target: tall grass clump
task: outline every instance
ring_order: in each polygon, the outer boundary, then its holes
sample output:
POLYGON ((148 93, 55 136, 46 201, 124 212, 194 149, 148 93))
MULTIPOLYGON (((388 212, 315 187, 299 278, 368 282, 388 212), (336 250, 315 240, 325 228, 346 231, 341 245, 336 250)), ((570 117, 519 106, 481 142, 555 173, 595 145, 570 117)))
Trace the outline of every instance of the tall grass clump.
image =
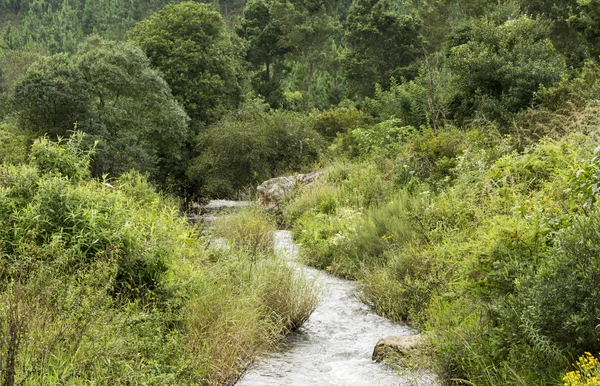
POLYGON ((276 227, 275 220, 271 213, 260 207, 256 206, 252 206, 249 208, 245 208, 236 213, 220 216, 215 228, 215 236, 224 238, 235 244, 238 248, 248 250, 251 254, 268 253, 273 252, 274 231, 276 227))

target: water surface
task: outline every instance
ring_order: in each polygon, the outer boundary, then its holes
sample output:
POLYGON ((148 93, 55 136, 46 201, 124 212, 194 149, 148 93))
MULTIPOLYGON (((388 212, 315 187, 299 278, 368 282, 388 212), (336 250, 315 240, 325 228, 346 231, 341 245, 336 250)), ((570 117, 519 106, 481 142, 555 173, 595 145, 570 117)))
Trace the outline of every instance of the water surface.
POLYGON ((290 335, 279 352, 273 353, 249 370, 238 382, 237 386, 266 386, 271 385, 302 386, 317 385, 321 386, 382 385, 434 385, 432 379, 424 375, 410 374, 401 375, 382 364, 373 362, 371 357, 374 346, 380 338, 391 335, 412 335, 417 332, 404 325, 392 322, 375 314, 354 296, 356 288, 353 282, 337 278, 320 271, 300 265, 295 261, 298 251, 290 231, 276 231, 275 236, 275 251, 289 260, 304 275, 322 290, 321 302, 306 323, 295 333, 290 335))

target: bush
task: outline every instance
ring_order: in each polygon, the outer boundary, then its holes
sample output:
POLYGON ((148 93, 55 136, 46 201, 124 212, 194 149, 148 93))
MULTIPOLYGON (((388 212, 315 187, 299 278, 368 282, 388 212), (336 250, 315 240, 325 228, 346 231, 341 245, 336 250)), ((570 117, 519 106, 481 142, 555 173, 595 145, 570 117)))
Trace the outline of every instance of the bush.
POLYGON ((261 102, 254 101, 240 110, 230 114, 201 134, 197 140, 197 148, 200 156, 193 160, 187 174, 198 191, 212 197, 223 197, 232 196, 245 187, 258 184, 277 175, 294 170, 298 170, 318 160, 322 146, 322 137, 309 127, 308 119, 300 114, 282 111, 267 111, 261 102))
POLYGON ((312 117, 312 122, 314 130, 326 138, 331 139, 335 138, 339 134, 343 134, 347 133, 352 129, 366 125, 371 121, 370 117, 360 110, 353 108, 340 107, 324 111, 318 115, 312 117))
POLYGON ((597 310, 600 306, 600 294, 595 284, 600 278, 598 242, 600 241, 600 214, 595 210, 589 217, 577 219, 571 227, 560 233, 554 253, 546 260, 533 280, 526 285, 531 291, 531 298, 526 300, 535 312, 530 316, 542 334, 548 337, 566 352, 574 357, 580 352, 600 352, 600 336, 598 330, 597 310))
POLYGON ((543 85, 549 86, 559 81, 566 69, 564 58, 556 51, 549 39, 549 23, 523 16, 516 16, 502 23, 496 23, 490 18, 480 19, 472 24, 466 42, 451 48, 449 56, 449 67, 456 75, 454 82, 456 93, 449 106, 454 117, 460 120, 469 119, 477 115, 486 119, 506 124, 522 109, 529 107, 533 101, 535 92, 543 85))
POLYGON ((427 125, 429 122, 429 114, 427 102, 428 98, 428 89, 423 85, 424 77, 420 77, 415 81, 404 81, 400 82, 392 78, 389 90, 384 90, 377 84, 373 98, 365 98, 366 110, 371 114, 383 120, 388 120, 395 119, 399 121, 399 126, 411 126, 418 127, 427 125))

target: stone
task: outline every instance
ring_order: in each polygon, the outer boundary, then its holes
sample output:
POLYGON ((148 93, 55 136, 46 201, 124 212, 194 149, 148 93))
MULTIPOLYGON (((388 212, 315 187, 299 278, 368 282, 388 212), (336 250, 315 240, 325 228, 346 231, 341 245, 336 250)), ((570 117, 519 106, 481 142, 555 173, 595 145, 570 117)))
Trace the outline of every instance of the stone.
POLYGON ((394 354, 402 356, 410 355, 410 352, 423 345, 423 341, 422 337, 419 333, 418 335, 402 336, 390 336, 380 339, 375 346, 371 359, 377 362, 381 362, 386 358, 394 354))
POLYGON ((324 169, 305 174, 300 174, 296 176, 291 176, 279 177, 268 180, 259 185, 257 189, 259 195, 258 202, 270 209, 274 209, 291 193, 299 186, 304 186, 312 183, 328 170, 324 169))
POLYGON ((259 194, 258 202, 270 209, 273 209, 277 207, 279 203, 295 189, 297 185, 297 178, 293 176, 288 176, 286 177, 278 177, 266 181, 257 187, 257 190, 259 194))
POLYGON ((314 171, 307 174, 299 174, 296 178, 299 184, 306 185, 313 183, 315 181, 328 170, 326 169, 322 169, 320 170, 314 171))
POLYGON ((251 205, 251 201, 243 201, 221 200, 210 200, 207 204, 202 207, 203 211, 207 211, 216 212, 223 210, 230 209, 234 209, 242 207, 246 207, 251 205))

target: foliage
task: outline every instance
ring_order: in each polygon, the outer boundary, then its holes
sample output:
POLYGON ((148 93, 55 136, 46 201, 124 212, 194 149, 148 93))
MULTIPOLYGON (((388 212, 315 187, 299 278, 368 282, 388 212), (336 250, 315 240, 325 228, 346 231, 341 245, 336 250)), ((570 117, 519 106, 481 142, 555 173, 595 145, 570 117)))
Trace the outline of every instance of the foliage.
POLYGON ((291 170, 296 170, 317 160, 322 143, 321 136, 311 129, 307 118, 297 113, 281 111, 266 111, 260 101, 253 101, 235 113, 231 113, 209 128, 198 137, 198 148, 202 150, 200 156, 192 161, 187 176, 206 194, 216 197, 228 196, 249 185, 256 185, 267 179, 291 170))
POLYGON ((37 133, 46 133, 52 138, 66 136, 76 127, 90 134, 90 139, 99 141, 92 172, 97 176, 107 173, 117 176, 134 168, 141 172, 148 173, 153 181, 162 187, 176 190, 182 186, 181 180, 185 170, 183 151, 188 135, 186 114, 172 96, 168 86, 156 70, 150 68, 150 63, 141 50, 131 44, 105 41, 97 37, 91 37, 80 46, 77 55, 73 57, 60 54, 45 58, 33 64, 15 86, 13 108, 22 125, 37 133))
POLYGON ((7 122, 3 124, 0 124, 0 162, 10 164, 17 164, 26 161, 28 154, 28 145, 32 140, 31 135, 24 130, 20 129, 12 122, 7 122))
POLYGON ((253 208, 230 215, 225 215, 220 218, 216 226, 215 235, 226 239, 230 242, 235 244, 238 248, 247 250, 254 254, 260 253, 267 254, 273 250, 273 232, 275 229, 275 222, 273 217, 262 208, 254 208, 253 208))
POLYGON ((574 220, 573 224, 557 236, 557 247, 552 257, 546 260, 531 283, 531 303, 537 305, 532 311, 531 317, 542 334, 548 337, 567 353, 574 356, 583 351, 598 352, 595 310, 597 310, 599 297, 593 284, 597 279, 598 254, 594 244, 598 237, 598 214, 594 212, 584 218, 574 220))
MULTIPOLYGON (((520 153, 512 152, 507 140, 481 130, 462 132, 456 129, 444 129, 439 132, 412 133, 397 141, 396 150, 353 165, 337 165, 321 180, 287 202, 284 214, 293 225, 307 263, 359 281, 363 300, 387 317, 412 322, 427 332, 434 351, 435 365, 445 379, 463 379, 482 385, 554 383, 564 374, 569 358, 587 350, 597 351, 594 323, 597 296, 593 283, 598 270, 594 268, 597 212, 592 189, 596 166, 590 162, 595 139, 576 133, 560 140, 546 139, 520 153), (369 169, 371 180, 380 181, 382 189, 376 200, 366 200, 365 181, 354 177, 369 169), (394 168, 398 152, 405 166, 394 168), (577 196, 577 186, 585 186, 577 196)), ((380 149, 390 142, 383 141, 372 148, 380 149)))
POLYGON ((131 1, 91 0, 7 0, 0 3, 0 9, 6 18, 7 23, 3 23, 4 27, 0 33, 3 43, 1 48, 11 50, 22 50, 53 54, 67 52, 72 53, 76 51, 78 44, 89 35, 98 34, 106 39, 115 40, 123 40, 134 25, 136 21, 144 19, 153 12, 165 5, 166 1, 156 0, 145 2, 135 0, 131 1))
POLYGON ((75 123, 84 121, 87 116, 91 97, 87 83, 81 71, 71 59, 64 53, 44 58, 31 65, 24 76, 18 80, 14 87, 14 104, 17 114, 21 119, 21 125, 41 134, 45 133, 53 137, 65 134, 74 128, 75 123))
POLYGON ((335 138, 339 134, 346 134, 352 129, 368 124, 372 119, 362 111, 355 108, 340 107, 327 110, 319 114, 312 117, 312 119, 314 130, 326 138, 331 139, 335 138))
POLYGON ((240 24, 236 30, 237 34, 248 41, 246 57, 248 61, 258 68, 263 66, 255 75, 253 81, 253 87, 257 94, 263 97, 273 108, 280 107, 283 97, 283 93, 280 82, 283 56, 290 49, 281 45, 283 37, 282 22, 275 14, 273 3, 263 0, 253 0, 246 5, 240 24))
POLYGON ((153 15, 148 19, 137 24, 132 35, 133 39, 147 55, 153 65, 161 71, 173 94, 183 106, 190 117, 196 125, 210 124, 228 110, 237 107, 242 98, 243 78, 238 51, 227 31, 224 21, 220 14, 209 5, 200 3, 185 2, 169 5, 153 15))
POLYGON ((296 62, 295 66, 298 73, 297 79, 298 83, 297 91, 303 94, 304 100, 303 111, 308 112, 313 106, 313 91, 317 70, 326 68, 331 55, 336 53, 328 51, 334 48, 331 43, 341 27, 333 14, 335 7, 335 1, 329 0, 314 1, 308 0, 288 1, 277 1, 273 3, 273 12, 276 17, 282 20, 282 28, 283 34, 280 45, 289 50, 288 57, 296 62))
POLYGON ((452 47, 448 65, 457 76, 455 83, 456 95, 451 103, 451 108, 455 117, 459 119, 470 118, 477 114, 490 120, 497 120, 501 122, 507 122, 512 114, 532 104, 534 92, 542 85, 548 86, 560 80, 565 70, 564 60, 555 50, 548 38, 548 25, 521 15, 519 18, 497 25, 491 20, 483 19, 472 26, 468 34, 468 42, 452 47))
POLYGON ((93 37, 85 41, 80 47, 76 58, 77 64, 87 82, 88 89, 93 98, 90 116, 81 128, 99 140, 99 144, 93 170, 96 176, 108 173, 117 176, 133 168, 144 173, 148 173, 152 181, 164 188, 174 191, 181 190, 185 169, 185 146, 189 137, 187 116, 180 105, 173 97, 168 86, 157 70, 151 68, 149 60, 140 49, 129 43, 116 43, 93 37))
MULTIPOLYGON (((176 202, 156 193, 139 173, 129 173, 109 182, 87 179, 90 153, 80 149, 82 134, 78 133, 59 145, 46 139, 36 140, 30 162, 22 165, 3 165, 0 169, 0 241, 2 248, 0 279, 0 377, 9 384, 101 383, 190 384, 229 384, 259 352, 275 345, 282 335, 300 326, 314 308, 316 299, 307 284, 293 274, 291 268, 261 251, 251 255, 248 250, 207 250, 206 241, 180 217, 176 202)), ((267 226, 258 230, 267 233, 256 237, 268 238, 271 228, 267 226)))
POLYGON ((391 78, 413 78, 416 72, 413 65, 417 58, 421 56, 422 42, 419 35, 422 23, 416 15, 399 14, 393 10, 388 0, 360 0, 352 3, 345 26, 346 37, 351 49, 346 58, 345 64, 351 89, 358 96, 372 96, 375 90, 375 84, 379 84, 385 89, 389 88, 391 78))
POLYGON ((20 77, 24 75, 28 67, 41 57, 37 54, 28 52, 16 51, 4 51, 0 57, 0 92, 8 92, 12 90, 13 86, 20 77))

